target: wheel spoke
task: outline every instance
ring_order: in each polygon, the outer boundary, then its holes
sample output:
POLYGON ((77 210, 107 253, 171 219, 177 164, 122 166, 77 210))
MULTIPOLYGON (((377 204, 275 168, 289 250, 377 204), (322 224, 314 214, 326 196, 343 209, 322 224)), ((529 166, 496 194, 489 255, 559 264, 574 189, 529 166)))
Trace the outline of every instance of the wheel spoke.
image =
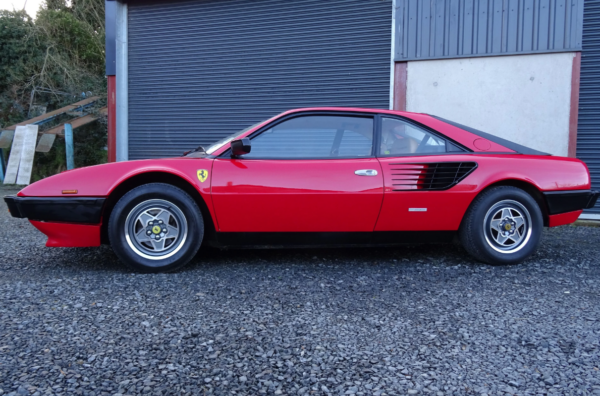
POLYGON ((515 243, 513 244, 518 244, 520 242, 521 238, 521 236, 517 234, 514 234, 510 236, 507 238, 511 240, 515 243))
POLYGON ((496 220, 492 220, 490 224, 490 228, 494 229, 495 230, 499 230, 499 226, 502 220, 500 219, 496 220))
POLYGON ((142 228, 139 232, 135 234, 136 239, 141 243, 142 242, 150 242, 150 239, 146 232, 147 231, 146 228, 142 228))
POLYGON ((143 227, 147 226, 148 222, 154 220, 154 216, 153 216, 146 212, 142 212, 138 217, 139 221, 141 222, 143 227))
POLYGON ((516 223, 515 228, 519 229, 525 222, 525 220, 520 216, 516 216, 518 217, 513 217, 513 219, 515 222, 516 223))
POLYGON ((167 226, 167 230, 168 230, 166 238, 176 238, 179 234, 179 229, 175 227, 168 225, 167 226))
POLYGON ((160 251, 164 250, 165 246, 165 239, 163 238, 157 241, 155 240, 151 240, 151 242, 156 252, 160 252, 160 251))
POLYGON ((511 237, 511 239, 516 242, 514 243, 518 243, 522 240, 523 236, 523 235, 518 227, 517 227, 515 231, 515 235, 514 233, 511 237))
POLYGON ((163 224, 168 224, 171 216, 170 212, 166 210, 161 210, 161 212, 155 216, 156 219, 161 220, 165 223, 163 224))
POLYGON ((502 219, 511 218, 512 218, 512 216, 511 212, 509 208, 506 208, 502 209, 502 219))
POLYGON ((500 232, 499 232, 495 239, 501 245, 505 245, 506 241, 510 238, 506 236, 505 236, 500 232))

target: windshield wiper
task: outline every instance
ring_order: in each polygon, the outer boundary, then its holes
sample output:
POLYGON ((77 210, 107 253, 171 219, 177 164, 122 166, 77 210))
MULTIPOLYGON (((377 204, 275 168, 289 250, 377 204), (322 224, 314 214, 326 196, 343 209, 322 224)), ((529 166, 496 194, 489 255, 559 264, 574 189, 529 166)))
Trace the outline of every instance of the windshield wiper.
POLYGON ((183 153, 183 156, 187 156, 190 154, 198 152, 205 153, 207 152, 203 146, 198 146, 198 147, 192 150, 187 151, 183 153))

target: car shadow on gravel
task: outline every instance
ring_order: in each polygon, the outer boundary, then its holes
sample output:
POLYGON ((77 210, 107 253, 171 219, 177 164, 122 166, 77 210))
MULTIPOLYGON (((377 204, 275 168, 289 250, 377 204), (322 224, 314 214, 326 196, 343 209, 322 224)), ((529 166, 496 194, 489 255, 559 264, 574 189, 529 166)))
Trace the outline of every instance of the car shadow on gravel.
POLYGON ((321 264, 325 262, 345 265, 374 266, 390 264, 401 262, 416 262, 453 265, 459 264, 480 265, 484 264, 473 261, 461 247, 451 244, 425 244, 388 247, 321 248, 284 248, 262 249, 219 249, 207 247, 202 248, 190 264, 177 272, 185 272, 233 265, 256 266, 271 265, 304 265, 321 264))
MULTIPOLYGON (((329 248, 300 248, 246 249, 220 249, 209 247, 202 247, 191 262, 174 273, 184 273, 241 265, 248 267, 270 265, 298 265, 309 266, 326 262, 352 266, 375 266, 401 262, 417 262, 446 265, 464 264, 469 265, 486 265, 472 260, 462 248, 451 244, 429 244, 427 245, 410 245, 399 247, 329 248)), ((125 273, 129 273, 133 271, 122 263, 109 246, 105 245, 95 248, 71 248, 45 249, 41 267, 70 271, 74 270, 125 273)))
MULTIPOLYGON (((323 248, 284 248, 262 249, 221 249, 203 246, 189 264, 174 272, 179 274, 242 265, 249 268, 255 266, 299 265, 308 266, 321 264, 325 262, 347 266, 372 267, 401 263, 430 264, 438 265, 443 267, 461 265, 469 267, 495 267, 471 258, 465 250, 457 244, 420 244, 403 246, 385 247, 323 248)), ((123 273, 130 273, 134 272, 120 261, 109 245, 104 245, 96 248, 72 248, 44 249, 43 267, 68 271, 72 270, 123 273)), ((538 254, 535 254, 519 266, 525 266, 530 262, 536 261, 538 254)), ((496 268, 510 268, 516 266, 501 266, 496 268)))

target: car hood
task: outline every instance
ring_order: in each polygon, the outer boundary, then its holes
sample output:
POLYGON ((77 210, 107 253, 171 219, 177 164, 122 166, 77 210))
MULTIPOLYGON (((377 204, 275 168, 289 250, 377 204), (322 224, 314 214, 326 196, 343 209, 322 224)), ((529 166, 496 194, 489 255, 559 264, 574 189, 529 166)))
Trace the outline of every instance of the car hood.
POLYGON ((193 184, 198 184, 197 170, 211 170, 213 160, 209 158, 196 158, 178 157, 172 158, 129 161, 105 164, 69 170, 41 180, 26 187, 19 192, 18 196, 62 197, 67 196, 94 196, 103 197, 108 195, 123 181, 138 174, 152 172, 168 173, 182 178, 193 184), (78 192, 74 194, 66 194, 62 192, 70 190, 78 192))

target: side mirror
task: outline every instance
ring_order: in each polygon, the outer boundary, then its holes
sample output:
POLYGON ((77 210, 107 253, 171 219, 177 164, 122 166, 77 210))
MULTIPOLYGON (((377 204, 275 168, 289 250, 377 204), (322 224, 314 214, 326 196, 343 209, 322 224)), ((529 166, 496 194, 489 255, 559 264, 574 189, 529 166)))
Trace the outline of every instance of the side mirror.
POLYGON ((231 153, 232 157, 235 157, 250 153, 251 151, 251 142, 249 138, 241 138, 243 139, 239 139, 231 141, 231 153))

